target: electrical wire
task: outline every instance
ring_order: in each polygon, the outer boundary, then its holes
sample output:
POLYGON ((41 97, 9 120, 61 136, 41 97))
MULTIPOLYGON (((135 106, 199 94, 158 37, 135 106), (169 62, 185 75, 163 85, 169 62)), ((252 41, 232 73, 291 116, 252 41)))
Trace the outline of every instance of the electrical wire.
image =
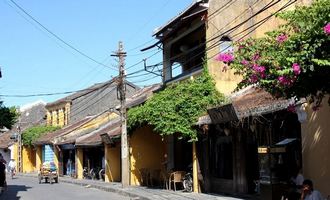
MULTIPOLYGON (((288 2, 282 7, 274 13, 264 18, 258 22, 250 26, 244 30, 236 34, 235 33, 235 37, 242 33, 243 33, 248 30, 252 28, 254 28, 253 29, 239 39, 241 39, 243 38, 255 30, 279 12, 296 2, 296 0, 292 2, 290 1, 288 2)), ((279 2, 279 1, 272 3, 274 1, 272 1, 268 4, 262 9, 258 12, 259 14, 271 7, 279 2)), ((206 53, 208 51, 209 51, 215 47, 217 45, 212 45, 210 48, 206 49, 206 51, 202 53, 206 53)), ((213 56, 212 56, 206 60, 210 60, 211 59, 220 52, 218 52, 213 56)), ((240 27, 235 25, 236 29, 240 27)), ((247 20, 245 20, 243 24, 247 22, 247 20)), ((198 66, 202 64, 200 62, 198 66)), ((185 62, 185 63, 190 61, 189 60, 185 62)), ((234 29, 230 30, 233 31, 234 31, 234 29)), ((196 57, 197 55, 193 56, 196 57)), ((228 32, 227 30, 226 33, 228 32)), ((172 59, 171 57, 170 60, 172 59)), ((256 16, 255 14, 254 16, 256 16)), ((219 37, 218 35, 217 37, 219 37)), ((146 79, 145 81, 147 81, 146 79)))
POLYGON ((43 29, 55 38, 71 49, 79 54, 84 57, 94 62, 107 68, 112 69, 117 71, 117 69, 115 69, 102 63, 91 57, 85 53, 75 47, 69 43, 67 42, 56 34, 50 30, 41 23, 30 14, 23 8, 19 5, 13 0, 8 0, 11 2, 20 10, 25 14, 32 20, 36 23, 43 29))

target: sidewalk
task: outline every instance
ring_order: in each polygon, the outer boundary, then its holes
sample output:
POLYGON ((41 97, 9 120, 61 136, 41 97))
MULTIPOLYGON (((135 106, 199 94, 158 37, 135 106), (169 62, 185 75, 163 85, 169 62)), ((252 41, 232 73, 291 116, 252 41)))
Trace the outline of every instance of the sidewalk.
MULTIPOLYGON (((138 186, 130 186, 126 188, 122 188, 121 183, 116 182, 108 183, 100 181, 84 179, 81 180, 68 177, 59 177, 59 182, 61 182, 79 185, 85 187, 98 189, 119 194, 123 196, 127 196, 135 200, 165 200, 169 199, 182 200, 190 199, 188 200, 201 200, 199 199, 208 200, 241 200, 238 198, 229 197, 218 195, 214 195, 198 193, 188 193, 180 191, 173 191, 161 189, 154 189, 138 186)), ((25 174, 21 173, 17 176, 22 176, 33 177, 37 178, 37 174, 33 173, 25 174)))

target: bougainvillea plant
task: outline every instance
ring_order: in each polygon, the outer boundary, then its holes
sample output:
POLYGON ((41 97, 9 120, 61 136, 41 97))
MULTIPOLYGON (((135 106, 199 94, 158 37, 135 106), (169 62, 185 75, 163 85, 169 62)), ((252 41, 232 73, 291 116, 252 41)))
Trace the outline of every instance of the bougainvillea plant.
POLYGON ((309 97, 315 104, 315 109, 319 106, 324 95, 330 93, 330 0, 316 0, 309 6, 303 6, 297 7, 293 10, 284 12, 276 15, 286 22, 272 32, 268 32, 265 37, 259 38, 250 38, 245 40, 241 40, 235 43, 235 51, 230 60, 227 59, 226 62, 222 59, 224 55, 218 55, 217 60, 221 61, 230 66, 235 72, 244 78, 238 85, 238 89, 253 84, 265 89, 276 97, 282 97, 299 99, 302 97, 309 97))
POLYGON ((216 90, 213 80, 204 66, 204 72, 193 80, 186 80, 182 82, 172 84, 168 86, 163 90, 155 94, 143 105, 128 110, 128 127, 129 131, 141 126, 148 124, 152 126, 156 132, 163 136, 177 133, 182 138, 187 138, 192 141, 197 140, 197 132, 194 126, 198 120, 199 117, 206 113, 207 109, 210 107, 221 105, 226 101, 225 97, 216 90))

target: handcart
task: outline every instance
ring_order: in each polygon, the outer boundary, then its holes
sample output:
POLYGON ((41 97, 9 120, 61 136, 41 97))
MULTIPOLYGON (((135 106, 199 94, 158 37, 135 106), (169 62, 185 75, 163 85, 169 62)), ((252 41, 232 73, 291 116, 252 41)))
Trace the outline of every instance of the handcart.
POLYGON ((43 179, 44 181, 45 179, 45 183, 48 183, 53 184, 53 182, 58 183, 58 171, 54 162, 44 162, 41 166, 39 171, 38 174, 38 180, 40 185, 43 179))

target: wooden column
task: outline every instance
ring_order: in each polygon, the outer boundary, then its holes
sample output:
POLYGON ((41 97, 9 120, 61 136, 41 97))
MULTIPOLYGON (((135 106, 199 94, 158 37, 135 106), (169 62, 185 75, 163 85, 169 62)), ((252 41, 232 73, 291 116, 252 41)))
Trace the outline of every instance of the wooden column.
POLYGON ((192 150, 193 150, 192 154, 193 168, 193 192, 198 193, 198 187, 199 189, 198 184, 199 184, 198 181, 198 171, 197 156, 196 147, 196 143, 194 140, 192 144, 193 146, 192 150))

